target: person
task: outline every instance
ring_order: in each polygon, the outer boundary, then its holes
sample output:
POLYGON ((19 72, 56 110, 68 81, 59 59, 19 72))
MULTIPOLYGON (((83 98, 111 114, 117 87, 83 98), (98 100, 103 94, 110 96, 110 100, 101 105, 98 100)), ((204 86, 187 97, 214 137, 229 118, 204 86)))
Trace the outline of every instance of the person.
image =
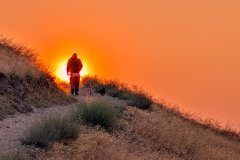
POLYGON ((83 65, 80 59, 78 58, 76 53, 73 53, 72 57, 68 60, 67 67, 66 72, 67 70, 67 75, 70 75, 71 94, 74 95, 78 95, 79 90, 80 78, 80 72, 83 66, 83 65))

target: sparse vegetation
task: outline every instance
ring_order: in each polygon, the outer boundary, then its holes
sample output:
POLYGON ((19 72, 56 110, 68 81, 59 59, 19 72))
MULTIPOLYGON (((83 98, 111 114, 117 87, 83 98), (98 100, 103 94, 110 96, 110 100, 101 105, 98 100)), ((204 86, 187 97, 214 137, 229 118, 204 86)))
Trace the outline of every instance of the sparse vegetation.
MULTIPOLYGON (((124 112, 119 117, 119 108, 109 101, 113 99, 107 96, 105 101, 95 101, 88 103, 83 102, 77 105, 73 111, 64 116, 56 115, 38 121, 32 125, 26 133, 25 137, 22 141, 23 144, 32 145, 39 147, 48 147, 54 144, 53 148, 40 155, 40 159, 77 159, 167 159, 182 159, 201 160, 205 159, 218 160, 234 160, 239 159, 240 149, 240 134, 230 128, 223 129, 216 123, 209 121, 197 120, 189 114, 185 114, 173 109, 162 103, 153 103, 151 96, 136 87, 131 88, 115 80, 102 80, 96 77, 84 77, 83 82, 86 87, 92 85, 95 90, 105 88, 108 95, 127 101, 128 106, 125 106, 124 112), (65 145, 61 142, 70 139, 77 139, 75 142, 65 145), (151 109, 151 113, 139 109, 151 109), (91 127, 93 126, 102 126, 100 127, 91 127)), ((36 59, 32 51, 17 45, 12 44, 9 40, 0 40, 0 104, 0 120, 8 115, 17 112, 23 113, 32 111, 34 107, 47 107, 53 104, 67 104, 75 100, 66 96, 58 87, 55 83, 53 77, 40 65, 36 63, 36 59)), ((0 156, 0 160, 23 160, 28 159, 21 154, 5 154, 0 156)))
POLYGON ((160 150, 160 151, 169 153, 177 157, 185 159, 194 159, 198 160, 207 159, 217 160, 222 159, 222 160, 229 159, 236 159, 239 157, 240 149, 240 140, 235 138, 221 135, 214 131, 210 128, 205 128, 196 124, 190 121, 177 116, 157 106, 154 108, 154 112, 145 112, 133 108, 129 108, 126 119, 130 122, 126 129, 124 134, 128 136, 132 134, 141 139, 145 139, 149 146, 153 151, 160 150))
POLYGON ((30 158, 26 156, 19 153, 7 153, 9 154, 4 154, 0 155, 0 160, 30 160, 30 158))
POLYGON ((115 124, 116 120, 116 116, 118 112, 118 111, 113 104, 110 103, 105 101, 95 101, 89 104, 85 103, 82 103, 78 105, 76 110, 72 113, 72 116, 75 121, 79 123, 83 123, 89 125, 99 125, 104 128, 107 129, 111 129, 115 124))
POLYGON ((128 100, 129 100, 129 105, 134 106, 141 109, 150 109, 153 103, 153 101, 151 97, 148 94, 141 90, 136 87, 135 87, 132 89, 126 85, 115 80, 103 81, 96 77, 85 77, 83 81, 83 84, 87 87, 89 87, 91 83, 93 87, 97 90, 100 88, 105 88, 107 94, 113 97, 118 97, 119 99, 128 100))
POLYGON ((81 135, 75 142, 67 146, 63 144, 55 144, 51 150, 47 151, 41 155, 40 159, 66 159, 89 160, 137 160, 148 159, 155 160, 160 159, 169 160, 167 159, 176 160, 180 160, 171 156, 165 156, 153 151, 147 149, 143 147, 145 145, 137 145, 133 143, 128 143, 127 140, 120 136, 116 137, 102 130, 92 129, 85 129, 86 133, 81 135))
POLYGON ((68 104, 75 101, 75 99, 67 96, 64 92, 60 90, 55 82, 54 77, 40 64, 36 60, 35 52, 23 46, 14 44, 11 40, 0 38, 0 96, 0 102, 1 106, 0 111, 0 120, 4 118, 8 115, 14 114, 17 112, 24 113, 32 111, 34 107, 48 107, 53 105, 68 104))
POLYGON ((102 80, 95 76, 96 77, 89 76, 85 76, 82 80, 83 85, 87 87, 90 87, 92 85, 93 88, 97 90, 102 89, 104 87, 104 83, 103 85, 102 80))
POLYGON ((112 128, 115 124, 118 111, 112 104, 104 101, 95 101, 89 104, 85 103, 78 104, 75 109, 71 112, 64 116, 54 115, 42 120, 43 121, 38 121, 30 127, 26 134, 26 137, 22 141, 23 144, 29 145, 33 145, 37 147, 47 147, 54 142, 69 139, 76 139, 78 135, 79 130, 77 124, 98 125, 108 130, 112 128))
POLYGON ((147 94, 140 90, 137 90, 133 93, 132 93, 130 97, 131 97, 130 102, 128 104, 131 106, 136 106, 137 108, 144 109, 150 109, 152 106, 153 102, 150 96, 147 95, 147 94))
POLYGON ((32 126, 31 126, 26 134, 26 137, 22 140, 23 144, 29 145, 33 145, 37 147, 47 147, 52 143, 58 141, 69 139, 76 139, 78 135, 78 130, 77 125, 66 116, 65 117, 57 116, 55 115, 42 120, 37 122, 32 126))

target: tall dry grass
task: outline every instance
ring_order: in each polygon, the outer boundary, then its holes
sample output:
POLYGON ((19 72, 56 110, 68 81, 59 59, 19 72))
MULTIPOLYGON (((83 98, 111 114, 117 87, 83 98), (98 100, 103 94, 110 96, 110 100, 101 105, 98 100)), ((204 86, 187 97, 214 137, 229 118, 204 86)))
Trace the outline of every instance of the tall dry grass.
POLYGON ((45 118, 40 121, 35 122, 27 131, 22 143, 26 145, 33 145, 37 147, 48 147, 52 144, 51 143, 63 140, 74 139, 76 139, 78 135, 78 129, 77 125, 67 116, 53 115, 52 116, 45 118))
POLYGON ((14 43, 10 40, 5 38, 0 38, 0 105, 0 120, 9 115, 15 114, 17 112, 23 113, 32 111, 34 107, 48 107, 52 105, 61 104, 66 104, 76 101, 72 98, 67 96, 64 92, 60 90, 54 80, 54 78, 37 60, 35 52, 31 50, 26 47, 14 43))
POLYGON ((240 140, 227 136, 226 136, 214 131, 210 128, 206 128, 191 122, 191 121, 182 118, 159 108, 153 112, 145 112, 133 108, 129 108, 126 115, 127 123, 125 132, 129 138, 134 135, 140 137, 145 140, 145 144, 146 142, 152 150, 157 150, 178 156, 180 158, 192 160, 201 160, 205 159, 218 160, 234 160, 239 159, 240 149, 240 140))
POLYGON ((80 126, 81 133, 77 141, 73 142, 66 146, 60 143, 55 144, 51 150, 41 155, 46 158, 65 159, 96 159, 100 160, 109 159, 160 159, 160 160, 164 159, 168 160, 172 159, 201 160, 235 160, 239 159, 240 151, 240 140, 237 132, 224 133, 229 131, 227 130, 222 130, 213 123, 200 123, 194 120, 188 114, 184 114, 176 110, 168 108, 162 104, 155 104, 151 110, 144 110, 129 106, 124 111, 118 119, 113 130, 108 133, 97 128, 90 128, 87 126, 80 126))
POLYGON ((151 109, 153 102, 153 100, 151 96, 141 89, 135 86, 133 87, 132 88, 125 84, 121 83, 117 80, 103 80, 96 77, 87 76, 83 78, 83 85, 87 87, 92 86, 95 90, 99 90, 100 89, 105 88, 106 94, 107 94, 113 97, 116 97, 122 100, 128 100, 128 105, 134 106, 141 109, 151 109))
POLYGON ((29 156, 18 153, 9 153, 7 154, 1 154, 0 156, 0 160, 31 160, 33 159, 29 157, 29 156))
POLYGON ((102 130, 95 128, 91 129, 87 128, 82 128, 82 133, 76 141, 65 145, 61 143, 55 143, 52 149, 40 155, 37 159, 54 159, 63 160, 67 159, 96 160, 145 160, 149 159, 152 160, 156 159, 167 160, 181 160, 180 158, 176 157, 163 153, 155 152, 148 149, 143 146, 139 146, 135 144, 129 142, 125 139, 121 137, 116 137, 102 130))
POLYGON ((107 130, 111 130, 116 124, 116 118, 120 111, 114 104, 107 101, 101 100, 96 100, 88 104, 86 103, 81 103, 77 105, 75 111, 74 109, 72 113, 70 116, 72 117, 73 121, 76 121, 77 123, 84 124, 92 126, 94 126, 98 125, 102 127, 107 130))
POLYGON ((13 73, 21 77, 23 77, 27 75, 28 74, 35 75, 39 75, 41 72, 39 68, 40 66, 41 65, 37 64, 36 53, 32 50, 22 45, 13 43, 13 40, 0 37, 0 66, 1 70, 0 71, 5 74, 8 74, 13 73))

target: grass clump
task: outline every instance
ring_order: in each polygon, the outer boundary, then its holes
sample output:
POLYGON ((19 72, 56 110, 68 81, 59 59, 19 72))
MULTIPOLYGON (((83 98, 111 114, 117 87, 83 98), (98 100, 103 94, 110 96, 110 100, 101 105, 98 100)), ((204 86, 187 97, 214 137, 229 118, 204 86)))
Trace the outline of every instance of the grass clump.
POLYGON ((7 154, 4 154, 0 155, 0 160, 30 160, 30 158, 23 155, 19 153, 9 154, 11 153, 7 154))
POLYGON ((78 130, 77 125, 66 116, 66 117, 57 116, 54 116, 43 119, 43 121, 39 121, 29 128, 27 135, 23 140, 23 144, 29 145, 33 145, 37 147, 47 147, 52 143, 58 141, 70 139, 76 139, 78 135, 78 130))
POLYGON ((150 96, 149 96, 145 93, 141 91, 137 91, 139 92, 132 93, 131 96, 130 94, 131 98, 128 104, 128 105, 132 106, 136 106, 137 108, 144 109, 150 109, 152 106, 153 102, 150 96))
POLYGON ((84 86, 88 87, 92 86, 95 90, 99 90, 103 88, 105 88, 107 94, 113 97, 117 97, 121 99, 129 99, 129 94, 126 94, 126 92, 130 91, 127 86, 127 85, 121 83, 116 80, 102 80, 95 76, 96 77, 89 76, 85 76, 82 82, 84 86))
POLYGON ((112 104, 108 102, 100 100, 99 101, 95 101, 89 104, 83 103, 82 103, 78 105, 76 110, 74 111, 72 116, 75 122, 82 123, 89 125, 99 125, 104 128, 108 130, 112 128, 115 125, 116 121, 116 117, 118 113, 118 109, 112 104))
POLYGON ((93 86, 92 87, 96 90, 98 90, 104 88, 104 85, 102 80, 95 76, 85 76, 84 78, 83 76, 82 83, 83 85, 87 87, 93 86))
POLYGON ((83 82, 83 84, 87 87, 89 87, 91 84, 95 90, 102 89, 100 88, 105 88, 107 94, 113 97, 118 97, 119 99, 128 100, 129 100, 128 106, 129 105, 134 106, 141 109, 150 109, 153 103, 151 96, 150 96, 142 90, 138 89, 138 87, 129 88, 126 84, 120 83, 120 82, 116 80, 112 80, 104 81, 96 77, 84 77, 83 82))
POLYGON ((0 112, 0 119, 3 119, 7 117, 7 115, 12 115, 18 112, 23 113, 31 112, 34 107, 49 107, 55 105, 64 105, 69 104, 77 100, 67 96, 65 92, 60 89, 56 82, 56 79, 44 65, 37 61, 38 60, 35 52, 28 48, 19 44, 15 44, 11 39, 6 39, 0 35, 0 105, 1 103, 0 112))

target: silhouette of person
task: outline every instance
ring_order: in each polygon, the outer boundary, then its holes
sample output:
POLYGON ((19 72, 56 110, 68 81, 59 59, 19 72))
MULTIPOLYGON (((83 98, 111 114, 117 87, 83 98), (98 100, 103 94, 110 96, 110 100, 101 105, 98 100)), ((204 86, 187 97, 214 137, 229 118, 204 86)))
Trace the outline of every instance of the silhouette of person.
POLYGON ((67 67, 66 72, 67 70, 67 75, 70 75, 71 94, 74 95, 78 95, 79 90, 80 76, 80 72, 83 66, 81 60, 78 58, 76 53, 73 53, 72 57, 68 60, 67 67))

